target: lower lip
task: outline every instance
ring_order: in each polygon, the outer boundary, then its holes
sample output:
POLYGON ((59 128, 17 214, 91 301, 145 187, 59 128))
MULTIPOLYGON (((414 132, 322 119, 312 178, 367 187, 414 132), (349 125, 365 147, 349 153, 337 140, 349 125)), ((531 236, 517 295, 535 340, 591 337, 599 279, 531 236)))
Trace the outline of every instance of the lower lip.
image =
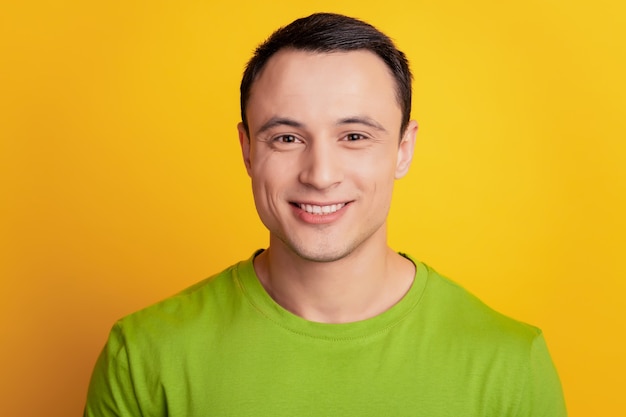
POLYGON ((311 224, 328 224, 334 222, 340 218, 345 212, 350 204, 351 203, 347 203, 340 209, 332 213, 324 214, 312 214, 303 210, 299 207, 295 205, 290 205, 299 219, 306 223, 311 224))

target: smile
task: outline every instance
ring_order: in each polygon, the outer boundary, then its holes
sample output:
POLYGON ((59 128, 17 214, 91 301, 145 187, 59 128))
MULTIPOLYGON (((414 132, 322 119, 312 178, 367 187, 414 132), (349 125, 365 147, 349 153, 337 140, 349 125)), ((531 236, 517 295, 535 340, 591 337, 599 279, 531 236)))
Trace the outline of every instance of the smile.
POLYGON ((329 205, 319 205, 305 204, 295 203, 299 208, 308 213, 316 215, 323 215, 330 214, 334 213, 344 207, 346 203, 333 204, 329 205))

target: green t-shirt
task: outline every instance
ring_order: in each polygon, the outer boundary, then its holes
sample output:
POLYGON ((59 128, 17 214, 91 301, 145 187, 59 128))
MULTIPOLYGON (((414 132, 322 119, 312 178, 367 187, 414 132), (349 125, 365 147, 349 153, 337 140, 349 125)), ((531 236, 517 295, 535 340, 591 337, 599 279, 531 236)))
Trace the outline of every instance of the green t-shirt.
POLYGON ((492 310, 460 287, 416 260, 415 282, 402 300, 385 312, 373 318, 353 323, 333 324, 309 322, 283 309, 266 292, 257 278, 250 258, 166 300, 128 316, 116 323, 94 370, 84 416, 202 417, 217 416, 343 416, 380 416, 469 417, 475 416, 558 417, 566 415, 560 383, 540 330, 506 317, 492 310))

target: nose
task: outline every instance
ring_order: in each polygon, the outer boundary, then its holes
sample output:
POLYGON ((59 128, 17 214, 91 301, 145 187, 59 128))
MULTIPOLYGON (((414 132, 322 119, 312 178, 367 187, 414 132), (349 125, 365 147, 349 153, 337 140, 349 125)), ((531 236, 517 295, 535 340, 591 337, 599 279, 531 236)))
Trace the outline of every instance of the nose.
POLYGON ((320 190, 329 188, 341 182, 343 178, 343 170, 340 161, 340 149, 334 148, 330 142, 317 141, 310 144, 302 154, 301 169, 299 177, 300 182, 320 190))

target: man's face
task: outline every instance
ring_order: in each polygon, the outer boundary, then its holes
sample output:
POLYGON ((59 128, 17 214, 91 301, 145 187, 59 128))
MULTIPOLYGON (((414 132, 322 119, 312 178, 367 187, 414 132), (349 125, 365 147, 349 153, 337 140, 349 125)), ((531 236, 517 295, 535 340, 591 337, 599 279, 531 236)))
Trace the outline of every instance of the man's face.
POLYGON ((247 107, 249 137, 240 123, 239 134, 244 160, 251 179, 255 202, 260 218, 270 232, 270 247, 280 246, 304 259, 325 262, 341 259, 359 250, 378 245, 386 246, 386 220, 391 200, 394 179, 404 176, 410 164, 417 125, 412 121, 400 138, 401 110, 397 101, 394 79, 381 59, 369 51, 355 51, 325 54, 283 49, 270 59, 253 85, 247 107))

